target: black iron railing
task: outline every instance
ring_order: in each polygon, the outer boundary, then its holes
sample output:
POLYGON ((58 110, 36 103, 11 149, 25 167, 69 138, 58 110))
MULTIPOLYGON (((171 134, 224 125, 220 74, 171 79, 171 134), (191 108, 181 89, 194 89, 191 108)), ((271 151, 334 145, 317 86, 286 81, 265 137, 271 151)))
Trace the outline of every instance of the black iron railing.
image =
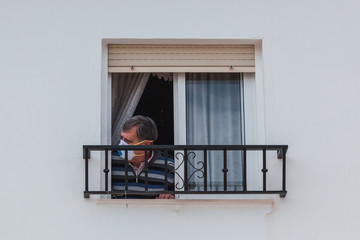
MULTIPOLYGON (((85 186, 84 197, 88 198, 93 194, 109 194, 114 196, 119 195, 123 195, 127 196, 143 194, 143 195, 166 194, 279 194, 281 198, 286 196, 286 156, 288 145, 161 145, 143 146, 93 145, 83 145, 83 157, 85 160, 85 186), (175 158, 178 162, 173 174, 177 176, 178 182, 174 183, 176 187, 172 190, 168 191, 166 180, 164 191, 147 191, 147 186, 145 191, 126 191, 128 188, 128 182, 125 178, 125 191, 111 190, 109 188, 110 171, 109 164, 111 164, 109 157, 110 153, 121 150, 125 150, 125 159, 127 158, 129 150, 144 150, 144 152, 157 150, 162 151, 164 157, 165 165, 167 165, 169 153, 175 153, 175 158), (92 151, 100 151, 105 153, 104 162, 104 190, 100 191, 89 190, 89 161, 92 151), (223 152, 223 159, 217 159, 223 162, 222 166, 223 178, 223 185, 221 190, 213 190, 208 188, 208 156, 210 152, 219 151, 223 152), (278 159, 282 159, 281 176, 282 180, 281 189, 273 190, 269 190, 267 186, 267 152, 276 151, 278 159), (228 170, 228 154, 231 151, 240 152, 241 157, 237 160, 242 161, 242 184, 241 189, 233 190, 228 190, 228 170), (259 170, 262 172, 262 188, 258 190, 248 190, 248 179, 255 176, 249 176, 246 170, 248 161, 253 161, 254 158, 249 159, 248 152, 260 152, 262 156, 262 169, 259 170), (201 190, 192 190, 190 179, 196 173, 200 174, 203 179, 203 185, 201 190), (198 152, 202 152, 202 158, 198 164, 201 163, 199 167, 195 167, 193 162, 191 162, 191 155, 196 156, 198 152), (182 165, 182 172, 178 171, 182 165)), ((129 161, 125 160, 126 165, 126 179, 128 175, 127 165, 129 161)), ((171 173, 165 172, 165 178, 171 173)), ((147 175, 145 170, 146 178, 145 180, 147 184, 147 175)))

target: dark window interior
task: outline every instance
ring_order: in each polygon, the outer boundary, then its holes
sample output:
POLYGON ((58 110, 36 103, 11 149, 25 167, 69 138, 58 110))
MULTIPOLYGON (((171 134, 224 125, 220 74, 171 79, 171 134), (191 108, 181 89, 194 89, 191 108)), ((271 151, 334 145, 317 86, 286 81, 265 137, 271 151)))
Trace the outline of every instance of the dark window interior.
POLYGON ((166 81, 155 76, 150 75, 149 80, 144 90, 143 94, 135 111, 134 115, 143 115, 148 116, 156 122, 158 130, 159 137, 155 143, 157 145, 174 145, 174 130, 173 107, 173 81, 166 81))

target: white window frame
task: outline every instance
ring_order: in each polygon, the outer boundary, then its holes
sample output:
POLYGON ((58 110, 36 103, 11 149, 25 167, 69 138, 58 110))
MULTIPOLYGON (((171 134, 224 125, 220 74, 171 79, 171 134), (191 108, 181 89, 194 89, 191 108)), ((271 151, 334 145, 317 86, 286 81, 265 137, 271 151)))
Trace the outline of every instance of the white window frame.
MULTIPOLYGON (((257 112, 257 106, 255 76, 253 73, 244 73, 243 83, 244 81, 244 94, 243 98, 245 125, 245 137, 244 135, 245 144, 252 145, 258 145, 257 112)), ((186 145, 187 143, 186 108, 186 84, 185 73, 175 73, 174 77, 174 141, 175 145, 186 145)), ((248 159, 258 159, 258 161, 248 161, 247 166, 248 180, 247 178, 248 189, 257 190, 261 188, 260 181, 261 175, 259 170, 258 170, 261 163, 261 157, 258 153, 248 152, 248 159)), ((204 199, 215 198, 230 199, 239 198, 243 199, 248 197, 243 195, 213 195, 209 194, 193 195, 178 194, 175 198, 182 199, 204 199)), ((183 175, 184 170, 183 165, 179 166, 179 162, 175 159, 175 168, 179 168, 179 174, 183 175)), ((175 182, 179 182, 181 177, 175 176, 175 182)), ((251 195, 250 198, 254 198, 251 195)))
MULTIPOLYGON (((245 119, 246 125, 245 134, 246 144, 261 145, 265 144, 265 115, 264 92, 263 67, 262 50, 262 39, 102 39, 102 57, 101 80, 101 124, 100 145, 111 145, 111 75, 108 71, 108 45, 111 44, 204 44, 253 44, 255 48, 255 74, 244 73, 244 85, 245 119)), ((186 144, 186 123, 185 72, 181 73, 174 73, 174 143, 181 145, 186 144)), ((248 179, 248 190, 255 189, 260 189, 261 181, 260 166, 262 158, 254 153, 254 157, 259 161, 252 161, 253 165, 248 163, 247 171, 249 176, 256 176, 248 179)), ((248 198, 262 198, 262 195, 256 193, 256 196, 240 195, 222 195, 221 198, 239 198, 243 199, 248 198)), ((101 170, 100 177, 100 187, 104 189, 104 174, 101 170)), ((219 198, 219 196, 200 195, 195 198, 219 198)), ((101 164, 100 169, 104 169, 104 156, 101 156, 101 164)), ((179 195, 178 198, 186 199, 190 196, 185 195, 179 195)), ((109 189, 111 189, 111 181, 109 181, 109 189)), ((109 196, 102 196, 102 198, 109 198, 109 196)), ((194 195, 190 195, 193 200, 194 195)))

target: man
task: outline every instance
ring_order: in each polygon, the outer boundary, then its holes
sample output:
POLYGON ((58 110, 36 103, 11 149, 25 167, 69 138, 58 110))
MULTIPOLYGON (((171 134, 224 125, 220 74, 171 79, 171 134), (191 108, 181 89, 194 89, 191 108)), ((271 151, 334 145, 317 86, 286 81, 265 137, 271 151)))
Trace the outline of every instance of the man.
MULTIPOLYGON (((157 151, 149 151, 139 150, 137 151, 127 150, 128 168, 128 192, 141 191, 145 191, 146 177, 146 170, 147 174, 148 191, 164 191, 167 186, 167 190, 173 190, 174 186, 174 161, 170 158, 167 159, 167 165, 164 157, 157 151), (146 160, 148 164, 144 164, 146 160)), ((147 146, 152 144, 157 138, 158 134, 156 124, 151 118, 143 116, 135 116, 126 121, 122 129, 120 145, 143 145, 147 146)), ((112 190, 117 191, 115 190, 125 191, 125 181, 126 151, 119 151, 118 153, 114 151, 112 158, 112 190)), ((118 196, 113 196, 116 198, 147 198, 168 199, 172 199, 175 197, 170 194, 151 195, 147 194, 128 195, 124 195, 118 196)))

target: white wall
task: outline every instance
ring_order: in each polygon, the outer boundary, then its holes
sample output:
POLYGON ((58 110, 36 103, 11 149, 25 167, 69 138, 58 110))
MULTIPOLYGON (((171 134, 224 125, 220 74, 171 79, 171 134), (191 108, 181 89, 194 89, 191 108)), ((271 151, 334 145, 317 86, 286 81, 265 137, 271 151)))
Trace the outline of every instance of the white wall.
MULTIPOLYGON (((249 239, 356 239, 360 237, 356 227, 360 224, 357 186, 360 163, 358 142, 360 115, 358 104, 360 85, 357 75, 360 33, 358 29, 360 18, 358 11, 360 5, 357 0, 334 1, 268 1, 264 0, 240 1, 167 1, 163 0, 143 1, 64 1, 27 1, 1 0, 0 15, 0 160, 0 239, 55 239, 146 238, 153 239, 158 238, 187 239, 199 238, 218 239, 230 233, 232 239, 244 236, 249 239), (188 206, 178 210, 173 207, 122 207, 96 204, 95 199, 83 199, 82 193, 84 186, 82 144, 100 144, 101 60, 101 42, 103 38, 186 38, 263 39, 266 144, 288 144, 288 196, 284 199, 275 198, 275 205, 251 205, 206 207, 188 206)), ((96 168, 98 158, 94 154, 91 167, 96 168)), ((99 176, 92 175, 92 184, 99 176)))

